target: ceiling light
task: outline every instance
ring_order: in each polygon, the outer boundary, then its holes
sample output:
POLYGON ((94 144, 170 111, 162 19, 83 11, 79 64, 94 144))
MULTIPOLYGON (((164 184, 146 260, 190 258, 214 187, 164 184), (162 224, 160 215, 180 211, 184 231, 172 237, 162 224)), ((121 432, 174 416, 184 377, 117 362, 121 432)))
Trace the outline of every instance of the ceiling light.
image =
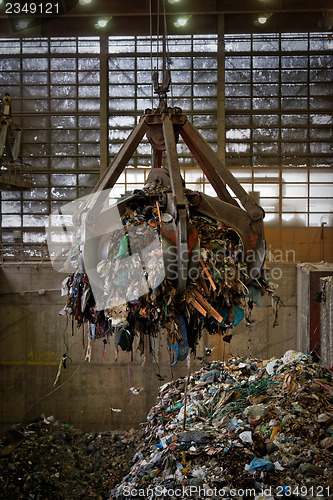
POLYGON ((272 13, 263 13, 265 14, 260 14, 257 19, 257 23, 261 24, 262 25, 266 23, 268 19, 272 16, 272 13))
POLYGON ((186 25, 188 20, 188 18, 184 17, 180 17, 182 18, 178 18, 176 22, 175 21, 174 26, 178 28, 178 27, 182 27, 186 25))
POLYGON ((267 20, 266 16, 264 15, 260 15, 258 18, 258 22, 261 24, 265 24, 267 20))
POLYGON ((105 19, 99 19, 97 22, 97 27, 103 28, 106 27, 106 26, 108 23, 109 22, 105 19))
POLYGON ((91 3, 92 0, 79 0, 80 5, 85 5, 91 3))
POLYGON ((169 0, 167 1, 171 4, 178 3, 182 0, 169 0))
POLYGON ((110 17, 105 17, 98 19, 95 25, 95 26, 97 29, 104 28, 108 25, 109 22, 112 18, 112 16, 108 16, 110 17))
POLYGON ((18 20, 17 27, 20 29, 26 29, 28 27, 29 23, 30 22, 24 19, 19 21, 18 20))

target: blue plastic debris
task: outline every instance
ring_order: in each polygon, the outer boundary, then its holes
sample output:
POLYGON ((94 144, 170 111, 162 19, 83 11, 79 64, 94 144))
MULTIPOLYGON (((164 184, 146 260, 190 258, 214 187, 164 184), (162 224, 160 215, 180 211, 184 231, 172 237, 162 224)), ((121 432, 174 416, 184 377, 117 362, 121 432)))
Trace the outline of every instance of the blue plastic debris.
POLYGON ((251 462, 249 466, 249 470, 252 471, 259 469, 261 469, 265 471, 270 472, 275 470, 275 465, 270 460, 259 458, 254 458, 251 462))

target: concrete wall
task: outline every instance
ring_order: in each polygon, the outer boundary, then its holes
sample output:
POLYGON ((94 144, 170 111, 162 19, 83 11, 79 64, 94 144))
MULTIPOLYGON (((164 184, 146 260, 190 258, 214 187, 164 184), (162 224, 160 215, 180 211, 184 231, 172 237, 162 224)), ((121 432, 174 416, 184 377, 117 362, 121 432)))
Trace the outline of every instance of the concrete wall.
MULTIPOLYGON (((296 349, 296 304, 297 300, 296 285, 296 265, 291 263, 285 264, 272 263, 268 265, 268 272, 270 275, 270 281, 278 285, 276 292, 280 298, 282 303, 278 309, 277 326, 273 327, 274 321, 274 317, 271 298, 267 295, 265 295, 264 305, 261 309, 255 306, 252 313, 253 325, 250 329, 245 326, 245 320, 234 329, 234 335, 231 344, 231 351, 233 355, 245 356, 250 355, 263 359, 268 359, 274 356, 279 357, 283 355, 287 349, 296 349)), ((224 348, 220 341, 218 353, 224 348)))
POLYGON ((265 237, 267 249, 278 254, 284 253, 290 256, 284 260, 292 262, 290 257, 292 254, 292 261, 300 263, 305 262, 333 262, 333 227, 325 225, 323 229, 319 226, 308 227, 302 226, 271 226, 265 222, 265 237))
MULTIPOLYGON (((71 321, 58 314, 65 304, 65 298, 60 296, 60 284, 65 276, 55 272, 49 263, 7 263, 1 265, 0 272, 1 287, 0 292, 1 299, 0 310, 1 319, 0 342, 0 377, 1 399, 0 418, 1 432, 15 423, 31 421, 44 413, 88 431, 100 431, 104 429, 129 428, 145 421, 147 413, 155 402, 160 382, 156 376, 159 370, 151 355, 147 356, 146 364, 142 366, 142 360, 135 348, 133 363, 128 358, 127 353, 120 352, 118 361, 115 360, 113 339, 105 348, 104 362, 102 358, 102 341, 93 341, 91 362, 85 361, 82 330, 72 332, 71 321), (62 371, 58 385, 53 386, 58 369, 59 359, 66 350, 67 343, 68 349, 67 369, 62 371), (143 387, 139 395, 132 395, 130 386, 143 387), (111 412, 110 407, 122 409, 120 413, 111 412)), ((279 326, 273 328, 273 317, 270 297, 266 297, 264 306, 253 310, 252 317, 255 321, 250 329, 245 327, 245 320, 233 330, 234 335, 230 345, 224 344, 219 336, 204 335, 197 349, 197 356, 203 355, 205 346, 215 347, 211 359, 224 359, 229 355, 256 356, 264 359, 281 356, 286 350, 296 347, 296 264, 271 264, 270 269, 274 268, 272 281, 279 284, 278 292, 285 307, 281 307, 279 313, 279 326)), ((162 337, 158 357, 161 374, 168 374, 167 381, 174 377, 185 376, 189 372, 185 361, 171 368, 165 339, 162 337)), ((201 367, 197 359, 191 361, 191 372, 201 367)))

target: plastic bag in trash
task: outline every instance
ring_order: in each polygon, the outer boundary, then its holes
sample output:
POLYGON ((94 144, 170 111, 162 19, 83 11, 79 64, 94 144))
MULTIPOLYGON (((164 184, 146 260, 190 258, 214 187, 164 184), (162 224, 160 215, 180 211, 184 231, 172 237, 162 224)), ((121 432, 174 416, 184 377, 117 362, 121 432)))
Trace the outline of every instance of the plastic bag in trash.
POLYGON ((252 471, 259 469, 269 472, 275 470, 275 466, 270 460, 259 458, 254 458, 251 462, 249 466, 249 470, 252 471))
POLYGON ((293 350, 289 350, 283 355, 282 359, 285 364, 287 364, 295 361, 299 361, 301 358, 306 357, 308 356, 303 353, 298 351, 293 350))

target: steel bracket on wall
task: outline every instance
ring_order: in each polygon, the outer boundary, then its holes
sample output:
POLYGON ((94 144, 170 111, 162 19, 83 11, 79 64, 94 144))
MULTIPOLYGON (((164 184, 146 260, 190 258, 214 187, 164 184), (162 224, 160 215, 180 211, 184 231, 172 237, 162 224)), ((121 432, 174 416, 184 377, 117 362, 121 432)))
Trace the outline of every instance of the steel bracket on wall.
POLYGON ((19 161, 19 157, 22 133, 22 128, 15 122, 11 118, 11 97, 7 93, 2 99, 2 114, 0 117, 0 189, 24 189, 32 186, 31 166, 25 165, 19 161))

